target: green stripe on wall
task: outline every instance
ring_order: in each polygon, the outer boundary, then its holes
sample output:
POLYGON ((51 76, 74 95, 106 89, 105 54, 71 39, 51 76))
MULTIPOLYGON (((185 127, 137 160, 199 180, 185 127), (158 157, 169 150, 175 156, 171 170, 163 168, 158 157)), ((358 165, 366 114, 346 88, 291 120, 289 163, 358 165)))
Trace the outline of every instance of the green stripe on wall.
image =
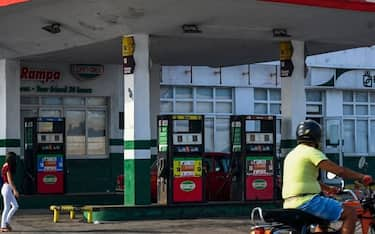
POLYGON ((281 140, 280 145, 280 147, 281 149, 286 148, 295 148, 293 147, 297 146, 297 140, 293 139, 288 139, 290 140, 281 140))
POLYGON ((20 140, 18 139, 0 139, 0 147, 20 147, 20 140))
POLYGON ((130 159, 128 160, 124 160, 124 172, 125 176, 124 181, 124 187, 126 188, 124 192, 124 205, 130 206, 137 205, 143 205, 151 203, 150 192, 150 159, 138 159, 134 160, 130 159))
POLYGON ((139 140, 131 141, 127 140, 129 141, 124 141, 124 149, 127 150, 138 150, 147 149, 147 150, 151 148, 152 142, 151 140, 139 140))
POLYGON ((123 145, 123 140, 122 138, 118 139, 116 138, 112 138, 110 139, 109 140, 109 144, 110 146, 121 145, 119 146, 123 145))
POLYGON ((110 155, 109 153, 110 157, 124 157, 124 154, 122 153, 110 153, 110 155))

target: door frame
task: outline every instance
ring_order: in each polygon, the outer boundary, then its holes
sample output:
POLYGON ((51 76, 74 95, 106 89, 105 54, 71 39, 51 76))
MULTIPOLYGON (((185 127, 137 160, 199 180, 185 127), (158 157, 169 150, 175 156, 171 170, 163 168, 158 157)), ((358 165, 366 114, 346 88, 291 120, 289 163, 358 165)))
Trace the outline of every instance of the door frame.
POLYGON ((343 138, 343 118, 340 116, 330 116, 328 117, 324 117, 323 120, 323 134, 323 151, 327 154, 338 154, 339 156, 339 165, 343 167, 343 143, 344 145, 343 138), (326 144, 328 143, 328 139, 327 139, 329 131, 328 127, 333 125, 334 124, 329 124, 329 122, 336 122, 337 130, 338 134, 337 139, 337 144, 326 144))

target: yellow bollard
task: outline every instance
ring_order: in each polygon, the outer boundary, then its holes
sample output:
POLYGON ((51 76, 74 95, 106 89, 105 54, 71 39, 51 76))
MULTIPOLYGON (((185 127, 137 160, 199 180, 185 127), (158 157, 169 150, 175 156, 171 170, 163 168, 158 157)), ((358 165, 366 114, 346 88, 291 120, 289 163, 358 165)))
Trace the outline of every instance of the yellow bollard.
POLYGON ((53 211, 54 212, 53 221, 55 223, 57 223, 59 219, 59 212, 57 208, 54 208, 53 211))
POLYGON ((75 219, 75 211, 74 210, 70 210, 70 219, 75 219))
POLYGON ((87 212, 87 221, 88 223, 92 223, 93 221, 93 210, 92 206, 74 207, 76 206, 68 205, 60 205, 62 206, 51 205, 50 208, 51 211, 53 211, 53 222, 56 223, 59 221, 60 211, 64 212, 69 211, 70 217, 71 220, 75 219, 75 213, 76 211, 81 212, 87 212))
POLYGON ((90 210, 86 211, 88 212, 87 217, 87 221, 88 223, 92 223, 93 219, 93 216, 91 208, 90 210))

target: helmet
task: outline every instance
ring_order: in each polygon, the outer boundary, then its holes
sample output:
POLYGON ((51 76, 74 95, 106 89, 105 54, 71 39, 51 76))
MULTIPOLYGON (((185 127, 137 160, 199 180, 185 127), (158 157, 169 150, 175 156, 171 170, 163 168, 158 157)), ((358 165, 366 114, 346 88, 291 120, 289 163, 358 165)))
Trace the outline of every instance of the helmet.
POLYGON ((304 142, 319 144, 321 139, 322 132, 320 124, 313 120, 309 119, 308 120, 302 121, 297 127, 296 134, 297 138, 297 142, 298 144, 304 142))

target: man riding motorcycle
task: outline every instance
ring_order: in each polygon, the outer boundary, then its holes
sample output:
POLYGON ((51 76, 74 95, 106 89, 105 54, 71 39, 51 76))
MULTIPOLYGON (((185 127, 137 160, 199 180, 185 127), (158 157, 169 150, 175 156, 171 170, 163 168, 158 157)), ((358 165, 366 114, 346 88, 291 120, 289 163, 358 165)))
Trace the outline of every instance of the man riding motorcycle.
POLYGON ((368 184, 372 182, 372 176, 362 174, 338 165, 327 158, 325 154, 320 149, 320 145, 322 132, 321 127, 315 120, 307 120, 300 123, 297 127, 296 133, 297 137, 297 145, 286 157, 284 163, 282 196, 284 200, 284 208, 296 208, 326 220, 332 221, 343 220, 341 232, 345 234, 354 233, 357 216, 354 208, 350 207, 346 207, 336 200, 325 196, 320 192, 328 187, 320 183, 318 179, 319 169, 333 173, 343 178, 356 180, 360 181, 364 184, 368 184))

